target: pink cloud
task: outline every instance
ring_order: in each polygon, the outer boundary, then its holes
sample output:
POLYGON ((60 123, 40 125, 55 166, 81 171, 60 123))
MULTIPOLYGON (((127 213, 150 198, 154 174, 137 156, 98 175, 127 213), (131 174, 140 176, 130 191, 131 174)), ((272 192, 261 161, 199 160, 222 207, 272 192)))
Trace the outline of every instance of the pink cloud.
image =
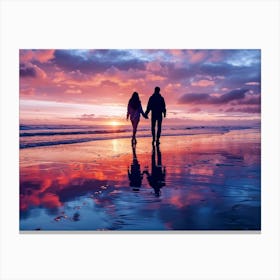
POLYGON ((67 77, 65 73, 63 72, 65 71, 58 71, 54 73, 54 77, 52 81, 55 83, 59 83, 65 80, 66 78, 67 80, 67 77))
POLYGON ((21 95, 27 96, 31 96, 35 95, 35 89, 33 88, 24 88, 26 89, 21 89, 20 92, 21 95))
POLYGON ((79 89, 67 89, 65 92, 65 93, 70 94, 80 94, 83 92, 79 89))
POLYGON ((196 113, 201 111, 201 109, 197 107, 193 108, 190 108, 189 111, 191 113, 196 113))
POLYGON ((189 56, 188 58, 191 63, 197 63, 202 61, 206 58, 207 54, 207 52, 203 51, 188 50, 188 52, 187 50, 189 56))
POLYGON ((155 61, 151 62, 150 62, 146 64, 146 69, 149 71, 161 71, 162 69, 162 67, 160 63, 161 62, 155 61))
POLYGON ((245 85, 248 85, 257 86, 261 84, 258 82, 249 82, 245 83, 245 85))
POLYGON ((175 55, 173 56, 178 56, 182 55, 182 50, 178 49, 172 49, 174 50, 169 50, 170 54, 175 55))
POLYGON ((206 80, 198 80, 200 81, 192 82, 191 84, 192 86, 205 87, 211 86, 215 85, 215 82, 214 81, 206 80))
POLYGON ((29 62, 33 60, 42 63, 48 62, 50 60, 54 58, 54 50, 20 50, 20 59, 21 63, 24 63, 29 62))

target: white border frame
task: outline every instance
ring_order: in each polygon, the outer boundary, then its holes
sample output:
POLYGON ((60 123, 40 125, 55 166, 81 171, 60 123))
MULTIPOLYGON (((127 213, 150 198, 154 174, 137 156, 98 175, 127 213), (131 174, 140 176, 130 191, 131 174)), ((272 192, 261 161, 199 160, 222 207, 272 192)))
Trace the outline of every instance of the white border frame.
POLYGON ((279 60, 279 2, 275 0, 213 1, 214 0, 178 1, 121 1, 117 0, 89 1, 54 1, 0 0, 1 6, 1 135, 1 160, 0 227, 1 231, 0 248, 0 279, 131 279, 265 279, 280 279, 279 228, 280 219, 279 214, 279 142, 279 60), (18 224, 18 61, 18 49, 23 48, 180 48, 185 49, 208 48, 251 48, 262 49, 262 234, 171 234, 97 234, 20 234, 18 224))

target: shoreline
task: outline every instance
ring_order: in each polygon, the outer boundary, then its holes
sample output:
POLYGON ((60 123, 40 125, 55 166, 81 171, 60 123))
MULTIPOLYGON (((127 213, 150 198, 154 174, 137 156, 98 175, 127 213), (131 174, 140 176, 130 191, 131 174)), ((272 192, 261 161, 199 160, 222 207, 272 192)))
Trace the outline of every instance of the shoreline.
MULTIPOLYGON (((20 142, 20 149, 34 148, 39 147, 44 147, 60 145, 65 145, 82 143, 100 141, 110 140, 125 139, 130 139, 132 135, 116 135, 116 134, 121 132, 115 132, 111 135, 114 137, 100 137, 88 138, 72 139, 55 141, 51 142, 49 141, 34 143, 29 143, 21 144, 20 142)), ((220 135, 229 133, 233 131, 242 131, 244 134, 244 131, 257 130, 259 129, 257 128, 235 128, 229 129, 222 131, 211 131, 207 130, 194 133, 189 132, 187 131, 192 131, 185 128, 186 132, 184 133, 175 134, 162 132, 162 137, 177 137, 184 136, 189 137, 187 136, 206 135, 220 135)), ((149 131, 149 134, 146 130, 144 131, 139 131, 139 134, 135 137, 138 139, 151 137, 151 133, 149 131), (148 134, 140 134, 144 132, 148 134)), ((85 134, 86 133, 81 133, 81 135, 85 134)), ((98 133, 97 135, 101 134, 102 133, 98 133)), ((128 132, 126 133, 130 133, 132 132, 128 132)))

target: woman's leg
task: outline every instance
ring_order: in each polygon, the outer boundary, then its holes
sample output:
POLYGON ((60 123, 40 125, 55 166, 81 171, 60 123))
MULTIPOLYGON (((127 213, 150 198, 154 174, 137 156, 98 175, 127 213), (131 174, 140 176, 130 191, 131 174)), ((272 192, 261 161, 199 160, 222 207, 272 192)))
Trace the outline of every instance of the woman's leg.
POLYGON ((138 126, 139 120, 138 121, 136 120, 137 121, 132 121, 133 130, 133 134, 132 138, 135 139, 136 138, 137 126, 138 126))

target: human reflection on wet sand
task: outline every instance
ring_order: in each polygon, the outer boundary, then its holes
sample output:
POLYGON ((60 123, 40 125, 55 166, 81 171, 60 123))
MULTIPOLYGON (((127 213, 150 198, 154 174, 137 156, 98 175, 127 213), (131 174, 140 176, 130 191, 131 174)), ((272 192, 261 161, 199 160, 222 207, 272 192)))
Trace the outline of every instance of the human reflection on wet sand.
POLYGON ((166 168, 162 166, 162 157, 159 145, 155 146, 153 145, 151 161, 151 174, 147 168, 144 172, 147 176, 147 181, 148 179, 149 184, 154 190, 155 197, 156 196, 160 196, 161 192, 161 188, 166 185, 165 184, 166 168), (157 160, 156 162, 156 158, 157 156, 157 160))
POLYGON ((130 182, 130 186, 131 186, 133 191, 139 191, 140 187, 141 188, 143 176, 143 172, 141 172, 141 168, 137 158, 136 151, 136 144, 132 144, 132 150, 133 158, 132 163, 130 167, 130 169, 128 169, 128 177, 130 182))

